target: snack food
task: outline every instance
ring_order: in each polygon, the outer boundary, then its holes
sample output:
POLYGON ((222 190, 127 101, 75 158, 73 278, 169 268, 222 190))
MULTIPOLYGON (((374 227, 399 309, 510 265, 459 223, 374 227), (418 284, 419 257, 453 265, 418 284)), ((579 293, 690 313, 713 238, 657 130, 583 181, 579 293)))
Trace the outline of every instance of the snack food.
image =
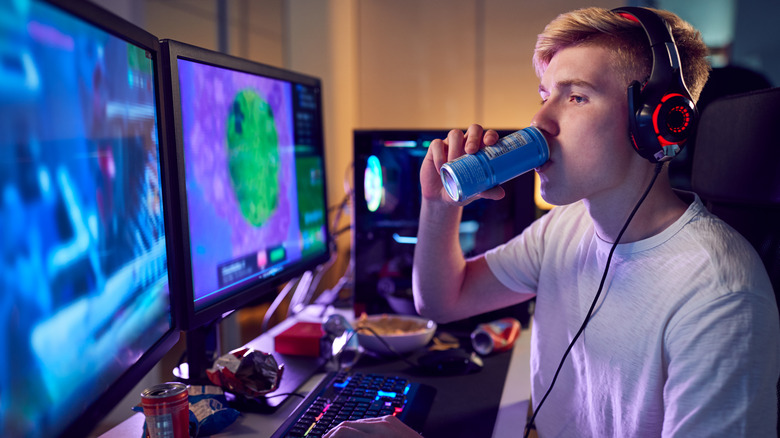
POLYGON ((219 357, 207 372, 208 379, 214 384, 233 394, 249 398, 259 397, 277 389, 284 370, 284 365, 278 365, 274 356, 268 353, 248 348, 239 348, 219 357))
POLYGON ((375 315, 361 316, 354 323, 359 343, 364 349, 379 354, 404 354, 424 347, 430 342, 436 331, 437 327, 435 322, 418 316, 406 315, 389 315, 377 314, 375 315))
POLYGON ((400 335, 425 332, 428 328, 427 324, 417 320, 384 314, 378 316, 374 315, 370 319, 364 312, 355 323, 355 329, 364 334, 377 335, 381 336, 396 335, 400 335))

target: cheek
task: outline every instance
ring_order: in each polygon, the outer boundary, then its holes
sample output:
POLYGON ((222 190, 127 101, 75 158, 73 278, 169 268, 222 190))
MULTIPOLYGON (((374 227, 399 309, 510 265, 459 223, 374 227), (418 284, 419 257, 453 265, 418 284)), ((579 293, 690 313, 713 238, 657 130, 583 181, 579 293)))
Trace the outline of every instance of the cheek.
POLYGON ((599 138, 600 148, 606 154, 610 156, 623 158, 637 153, 633 151, 633 145, 631 141, 628 124, 627 109, 627 105, 623 104, 615 107, 604 113, 602 117, 594 118, 591 133, 599 138))

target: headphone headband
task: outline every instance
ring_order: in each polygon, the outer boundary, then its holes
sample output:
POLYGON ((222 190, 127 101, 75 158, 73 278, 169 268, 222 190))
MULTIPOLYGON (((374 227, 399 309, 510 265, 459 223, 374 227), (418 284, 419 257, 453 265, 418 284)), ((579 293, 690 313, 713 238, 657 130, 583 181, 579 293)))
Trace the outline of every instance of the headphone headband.
POLYGON ((644 86, 635 81, 628 87, 629 123, 631 138, 637 152, 653 163, 671 160, 695 131, 698 114, 696 107, 684 82, 679 54, 671 30, 663 18, 651 10, 638 7, 624 7, 611 10, 623 17, 639 23, 645 31, 652 53, 653 62, 649 79, 644 86))

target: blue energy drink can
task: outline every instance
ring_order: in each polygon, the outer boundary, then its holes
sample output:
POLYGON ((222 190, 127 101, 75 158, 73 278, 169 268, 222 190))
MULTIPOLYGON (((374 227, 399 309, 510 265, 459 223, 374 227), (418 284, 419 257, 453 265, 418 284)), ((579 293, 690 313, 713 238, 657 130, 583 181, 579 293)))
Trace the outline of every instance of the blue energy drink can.
POLYGON ((534 127, 528 127, 499 139, 495 145, 485 147, 475 154, 468 154, 446 163, 442 167, 440 173, 443 185, 449 196, 456 202, 464 201, 484 191, 525 173, 544 164, 549 159, 549 150, 547 142, 539 130, 534 127))

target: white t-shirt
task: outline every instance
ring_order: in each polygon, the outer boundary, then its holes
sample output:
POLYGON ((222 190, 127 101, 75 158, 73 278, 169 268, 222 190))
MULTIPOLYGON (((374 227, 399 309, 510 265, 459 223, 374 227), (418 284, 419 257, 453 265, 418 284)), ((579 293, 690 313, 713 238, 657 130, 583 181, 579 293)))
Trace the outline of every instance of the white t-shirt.
MULTIPOLYGON (((589 324, 572 349, 554 387, 535 419, 539 437, 622 437, 667 436, 690 437, 737 436, 764 437, 776 435, 777 407, 776 385, 780 371, 780 322, 771 283, 756 252, 742 236, 712 214, 708 213, 697 195, 683 216, 660 234, 638 242, 617 245, 603 290, 589 324)), ((537 405, 550 385, 563 353, 582 323, 599 286, 611 245, 598 237, 582 201, 571 205, 554 208, 513 240, 485 254, 489 267, 499 280, 514 291, 536 293, 531 362, 533 404, 537 405)))

